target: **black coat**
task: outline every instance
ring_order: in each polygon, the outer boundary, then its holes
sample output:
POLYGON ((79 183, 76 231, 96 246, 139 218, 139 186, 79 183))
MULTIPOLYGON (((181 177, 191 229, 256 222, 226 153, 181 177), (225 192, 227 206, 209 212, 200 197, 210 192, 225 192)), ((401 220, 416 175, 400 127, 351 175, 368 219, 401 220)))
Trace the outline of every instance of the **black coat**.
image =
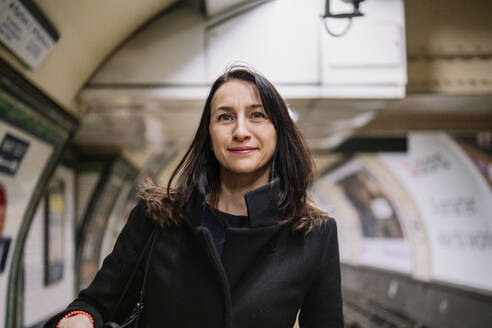
MULTIPOLYGON (((339 258, 336 225, 334 219, 329 219, 323 228, 312 232, 306 237, 301 232, 293 232, 291 225, 277 223, 284 218, 271 201, 272 191, 279 187, 275 184, 268 184, 247 194, 245 198, 252 228, 227 228, 222 260, 218 257, 210 232, 199 225, 205 204, 203 193, 197 192, 188 208, 188 220, 176 228, 160 229, 153 249, 147 284, 144 295, 145 308, 142 317, 143 327, 203 327, 254 328, 292 327, 300 309, 300 327, 343 327, 339 258)), ((136 301, 143 274, 143 264, 118 309, 116 304, 141 252, 153 229, 154 223, 146 211, 145 202, 141 201, 133 210, 112 251, 88 288, 81 291, 78 297, 68 308, 51 319, 46 326, 54 327, 62 315, 73 309, 84 310, 92 314, 97 328, 106 320, 121 321, 129 313, 136 301)))

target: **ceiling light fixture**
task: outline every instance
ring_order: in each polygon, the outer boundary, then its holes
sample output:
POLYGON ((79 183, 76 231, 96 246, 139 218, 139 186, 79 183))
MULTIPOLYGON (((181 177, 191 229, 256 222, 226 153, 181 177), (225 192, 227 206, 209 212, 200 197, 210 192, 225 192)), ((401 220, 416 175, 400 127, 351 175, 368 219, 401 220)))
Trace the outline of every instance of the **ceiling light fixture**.
POLYGON ((346 34, 350 28, 352 23, 352 17, 360 17, 365 15, 359 11, 359 4, 365 0, 341 0, 346 3, 350 3, 354 6, 353 12, 349 13, 341 13, 333 14, 330 9, 330 0, 325 0, 325 13, 321 16, 323 19, 326 31, 331 35, 335 37, 340 37, 346 34), (347 25, 344 30, 340 33, 335 33, 330 30, 327 22, 328 18, 341 19, 347 19, 348 21, 347 25))

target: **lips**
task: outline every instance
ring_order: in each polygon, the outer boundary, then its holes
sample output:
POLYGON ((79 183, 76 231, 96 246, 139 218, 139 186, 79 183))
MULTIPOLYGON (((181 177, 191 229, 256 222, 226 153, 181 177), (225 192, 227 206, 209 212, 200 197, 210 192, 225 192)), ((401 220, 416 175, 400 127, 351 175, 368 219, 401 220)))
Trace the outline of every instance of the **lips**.
POLYGON ((228 148, 228 150, 236 154, 248 154, 258 149, 256 147, 242 146, 240 147, 234 147, 228 148))

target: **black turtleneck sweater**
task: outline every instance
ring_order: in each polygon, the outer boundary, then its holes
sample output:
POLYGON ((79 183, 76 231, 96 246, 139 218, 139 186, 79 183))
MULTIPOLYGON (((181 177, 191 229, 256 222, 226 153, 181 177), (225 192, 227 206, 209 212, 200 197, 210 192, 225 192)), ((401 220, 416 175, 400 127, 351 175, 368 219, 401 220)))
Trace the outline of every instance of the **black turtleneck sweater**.
POLYGON ((222 253, 225 241, 225 231, 227 227, 240 228, 245 228, 250 226, 250 220, 248 216, 242 216, 234 215, 223 212, 213 209, 207 204, 205 210, 203 214, 201 225, 209 230, 213 238, 216 249, 219 257, 222 257, 222 253))

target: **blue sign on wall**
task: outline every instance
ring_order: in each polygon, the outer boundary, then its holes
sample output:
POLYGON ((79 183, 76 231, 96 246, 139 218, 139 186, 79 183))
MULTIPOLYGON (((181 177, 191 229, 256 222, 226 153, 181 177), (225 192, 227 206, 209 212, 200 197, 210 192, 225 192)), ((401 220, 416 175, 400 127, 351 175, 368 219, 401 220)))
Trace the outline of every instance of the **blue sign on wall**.
POLYGON ((0 273, 4 272, 7 260, 7 257, 11 241, 11 238, 7 237, 4 237, 0 236, 0 273))
POLYGON ((14 176, 19 168, 23 158, 27 151, 29 147, 29 143, 19 138, 7 133, 4 137, 0 145, 0 172, 2 172, 14 176))

